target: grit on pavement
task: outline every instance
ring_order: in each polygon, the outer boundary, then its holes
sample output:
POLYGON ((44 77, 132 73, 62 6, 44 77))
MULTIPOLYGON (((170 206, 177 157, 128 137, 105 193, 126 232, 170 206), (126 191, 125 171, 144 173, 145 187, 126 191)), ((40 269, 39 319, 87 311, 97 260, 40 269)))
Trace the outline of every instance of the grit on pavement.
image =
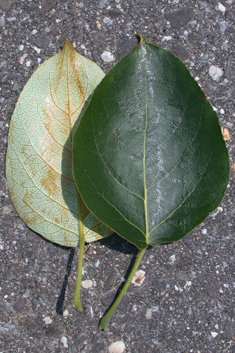
POLYGON ((0 0, 0 129, 1 177, 0 181, 1 211, 0 244, 0 353, 15 352, 67 352, 94 353, 107 352, 110 344, 117 341, 124 341, 125 352, 138 353, 146 352, 173 353, 235 352, 235 252, 234 204, 235 154, 235 103, 235 1, 231 0, 220 2, 212 0, 197 1, 165 0, 110 0, 56 1, 0 0), (19 95, 29 78, 42 62, 60 51, 66 36, 79 53, 96 62, 106 73, 137 44, 136 35, 139 31, 149 42, 170 50, 184 62, 200 85, 218 114, 229 152, 231 170, 228 188, 221 204, 210 217, 179 242, 148 249, 139 269, 145 270, 145 279, 141 287, 131 285, 123 300, 109 322, 107 333, 97 329, 100 319, 112 301, 137 251, 134 247, 115 235, 86 247, 83 280, 92 280, 92 287, 82 289, 82 303, 85 309, 81 314, 74 308, 73 297, 76 279, 78 252, 49 242, 30 230, 18 216, 9 197, 5 176, 5 160, 9 122, 19 95))

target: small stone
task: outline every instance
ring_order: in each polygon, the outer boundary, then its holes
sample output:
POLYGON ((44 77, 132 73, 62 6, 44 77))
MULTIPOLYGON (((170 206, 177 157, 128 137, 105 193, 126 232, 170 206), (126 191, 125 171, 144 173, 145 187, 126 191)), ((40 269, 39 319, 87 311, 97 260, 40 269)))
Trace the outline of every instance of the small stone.
POLYGON ((45 34, 42 35, 38 37, 34 40, 34 43, 37 47, 45 49, 47 48, 49 44, 49 40, 45 34))
POLYGON ((47 27, 43 30, 47 33, 50 33, 51 29, 48 27, 47 27))
POLYGON ((110 52, 109 51, 105 51, 101 54, 101 58, 104 62, 108 62, 106 63, 114 61, 115 59, 114 55, 110 52))
POLYGON ((222 128, 222 133, 225 141, 229 141, 230 139, 230 134, 228 129, 226 128, 222 128))
POLYGON ((33 49, 39 54, 41 51, 41 49, 36 46, 34 46, 33 49))
POLYGON ((205 227, 202 231, 202 234, 205 235, 207 234, 207 229, 205 227))
POLYGON ((217 9, 223 13, 225 13, 226 9, 226 8, 223 4, 219 3, 217 9))
POLYGON ((52 28, 51 33, 52 35, 56 37, 59 33, 59 29, 58 26, 56 26, 52 28))
POLYGON ((110 353, 123 353, 125 349, 125 345, 123 341, 118 341, 113 343, 109 346, 108 350, 109 352, 110 353))
POLYGON ((61 337, 60 343, 61 342, 62 343, 64 348, 68 348, 67 339, 67 338, 68 337, 65 336, 61 337))
POLYGON ((223 42, 221 46, 221 50, 226 51, 228 50, 228 44, 226 40, 225 42, 223 42))
POLYGON ((224 112, 225 114, 224 109, 221 108, 220 110, 220 114, 224 114, 224 112))
POLYGON ((67 317, 69 314, 68 310, 66 308, 63 312, 63 317, 67 317))
POLYGON ((4 16, 0 16, 0 27, 4 27, 5 25, 5 17, 4 16))
POLYGON ((224 33, 229 23, 226 21, 220 21, 222 22, 218 22, 219 26, 221 32, 224 33))
POLYGON ((145 316, 148 320, 152 318, 152 311, 149 309, 147 309, 145 316))
POLYGON ((25 53, 24 55, 20 57, 19 62, 21 65, 24 63, 24 59, 26 58, 28 54, 25 53))
POLYGON ((88 289, 92 288, 93 284, 92 280, 85 280, 81 282, 81 285, 84 289, 88 289))
POLYGON ((10 8, 12 1, 13 0, 0 0, 0 8, 4 11, 8 11, 10 8))
POLYGON ((53 9, 54 5, 54 2, 52 1, 47 1, 43 4, 42 8, 42 12, 45 13, 53 9))
POLYGON ((81 1, 78 5, 78 7, 82 9, 84 6, 84 5, 81 1))
POLYGON ((143 283, 145 279, 145 271, 141 270, 140 270, 136 271, 136 272, 131 282, 133 284, 136 286, 140 287, 143 283))
POLYGON ((172 36, 164 36, 164 39, 163 37, 162 42, 167 41, 168 41, 172 40, 172 36))
POLYGON ((205 9, 207 6, 207 4, 205 2, 199 1, 198 0, 199 6, 200 11, 201 9, 205 9))
POLYGON ((176 260, 176 256, 173 254, 174 255, 170 256, 169 261, 170 259, 170 264, 174 264, 175 260, 176 260))
POLYGON ((34 35, 37 33, 37 30, 35 29, 34 28, 31 34, 34 35))
POLYGON ((25 65, 27 66, 25 67, 30 67, 31 63, 31 60, 28 60, 25 65))
POLYGON ((212 330, 211 334, 213 338, 214 338, 218 336, 218 333, 217 332, 213 332, 212 330))
POLYGON ((104 25, 111 26, 113 23, 113 19, 112 21, 109 17, 105 17, 103 20, 104 25))
POLYGON ((50 317, 46 317, 42 320, 44 321, 46 325, 48 325, 52 323, 52 321, 50 317))
POLYGON ((12 88, 13 91, 19 91, 20 86, 16 83, 15 82, 12 88))
POLYGON ((173 28, 177 28, 178 29, 182 27, 188 23, 192 18, 194 13, 192 8, 187 7, 181 10, 171 12, 164 15, 165 19, 170 22, 173 28))
POLYGON ((108 0, 101 0, 98 6, 100 9, 104 8, 107 1, 108 0))
POLYGON ((223 70, 218 67, 219 66, 211 65, 209 69, 209 74, 212 78, 213 80, 218 82, 220 78, 223 74, 223 70))
POLYGON ((24 49, 24 45, 22 44, 20 45, 19 45, 18 49, 21 51, 25 50, 24 49))
POLYGON ((152 311, 150 312, 158 312, 159 310, 159 306, 152 306, 150 310, 152 311))

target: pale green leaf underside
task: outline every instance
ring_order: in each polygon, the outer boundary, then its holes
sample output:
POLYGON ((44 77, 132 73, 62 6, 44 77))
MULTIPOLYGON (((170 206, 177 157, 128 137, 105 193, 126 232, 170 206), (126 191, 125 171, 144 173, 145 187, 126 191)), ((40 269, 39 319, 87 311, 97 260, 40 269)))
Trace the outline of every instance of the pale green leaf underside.
MULTIPOLYGON (((79 240, 77 205, 77 195, 72 173, 72 161, 71 144, 72 132, 78 123, 78 118, 83 108, 84 104, 104 75, 103 71, 94 63, 75 52, 70 43, 67 40, 62 51, 42 64, 32 76, 24 88, 16 105, 11 121, 9 132, 6 165, 6 177, 11 198, 19 215, 29 227, 51 241, 66 246, 77 247, 79 240)), ((82 216, 84 220, 85 236, 86 242, 92 242, 104 236, 110 235, 111 231, 95 218, 83 204, 82 209, 82 216)))

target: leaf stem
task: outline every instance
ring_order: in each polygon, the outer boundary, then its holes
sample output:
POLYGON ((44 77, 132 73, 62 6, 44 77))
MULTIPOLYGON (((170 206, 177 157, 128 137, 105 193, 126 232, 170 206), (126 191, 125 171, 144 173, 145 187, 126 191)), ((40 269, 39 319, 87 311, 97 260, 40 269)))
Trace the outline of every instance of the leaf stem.
POLYGON ((77 201, 78 215, 79 235, 79 241, 80 239, 79 248, 79 257, 78 266, 77 279, 74 297, 74 303, 76 307, 79 311, 83 311, 83 309, 81 305, 80 295, 81 289, 82 269, 83 265, 83 258, 85 243, 85 238, 84 231, 83 222, 81 214, 81 197, 79 192, 77 190, 77 201))
POLYGON ((146 249, 142 249, 144 250, 140 250, 138 256, 130 274, 129 275, 121 291, 116 300, 109 310, 105 315, 100 322, 99 327, 99 328, 104 330, 105 332, 107 329, 107 325, 108 321, 117 307, 121 301, 127 290, 137 270, 144 254, 146 249))

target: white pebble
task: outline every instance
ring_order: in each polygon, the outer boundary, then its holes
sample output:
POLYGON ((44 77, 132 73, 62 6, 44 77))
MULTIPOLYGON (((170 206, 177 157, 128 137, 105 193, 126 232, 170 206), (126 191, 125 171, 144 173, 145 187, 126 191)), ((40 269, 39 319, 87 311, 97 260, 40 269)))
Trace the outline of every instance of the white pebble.
POLYGON ((205 227, 202 231, 202 234, 206 235, 207 233, 207 229, 205 227))
POLYGON ((41 49, 36 46, 34 46, 33 49, 38 53, 42 52, 41 51, 41 49))
POLYGON ((21 65, 24 63, 24 60, 27 56, 26 52, 24 55, 20 57, 19 62, 21 65))
POLYGON ((224 13, 225 13, 226 9, 226 8, 223 4, 219 3, 218 6, 218 10, 224 13))
POLYGON ((219 66, 211 65, 209 69, 209 74, 212 78, 213 80, 218 82, 220 78, 223 74, 223 70, 218 67, 219 66))
POLYGON ((35 29, 34 28, 31 34, 34 35, 37 33, 37 30, 35 29))
POLYGON ((63 345, 65 347, 63 348, 68 348, 67 339, 67 337, 65 336, 63 336, 60 341, 63 345))
POLYGON ((113 343, 109 346, 108 350, 109 352, 110 353, 123 353, 125 349, 125 345, 123 341, 118 341, 113 343))
POLYGON ((113 19, 112 21, 109 17, 105 17, 103 20, 104 25, 111 26, 113 23, 113 19))
POLYGON ((44 321, 46 325, 48 325, 52 323, 52 321, 50 317, 46 317, 42 320, 44 321))
POLYGON ((162 38, 162 43, 164 41, 168 41, 172 40, 172 37, 170 36, 164 36, 163 40, 162 38))
POLYGON ((115 60, 114 56, 111 52, 107 51, 104 51, 101 55, 101 59, 105 62, 111 62, 115 60))
POLYGON ((97 260, 96 264, 95 262, 95 267, 98 268, 100 264, 100 260, 97 260))
POLYGON ((217 332, 213 332, 212 330, 211 334, 214 339, 216 336, 218 336, 218 333, 217 332))
POLYGON ((31 60, 28 60, 25 65, 27 66, 25 67, 29 67, 31 64, 31 60))
POLYGON ((220 109, 220 114, 224 114, 224 109, 220 109))
POLYGON ((136 286, 140 287, 143 283, 145 279, 145 271, 141 270, 140 270, 136 271, 136 272, 131 282, 133 284, 136 286))
POLYGON ((67 317, 69 314, 68 310, 66 308, 63 312, 63 317, 67 317))
POLYGON ((148 320, 152 318, 152 311, 149 309, 147 309, 145 316, 148 320))
POLYGON ((24 47, 24 45, 22 44, 20 45, 19 45, 18 49, 21 51, 23 51, 24 47))
POLYGON ((93 284, 92 280, 85 280, 81 282, 81 285, 84 289, 88 289, 92 288, 93 284))
POLYGON ((176 260, 176 256, 174 254, 171 256, 170 256, 169 260, 170 258, 170 263, 173 264, 174 264, 175 260, 176 260))

